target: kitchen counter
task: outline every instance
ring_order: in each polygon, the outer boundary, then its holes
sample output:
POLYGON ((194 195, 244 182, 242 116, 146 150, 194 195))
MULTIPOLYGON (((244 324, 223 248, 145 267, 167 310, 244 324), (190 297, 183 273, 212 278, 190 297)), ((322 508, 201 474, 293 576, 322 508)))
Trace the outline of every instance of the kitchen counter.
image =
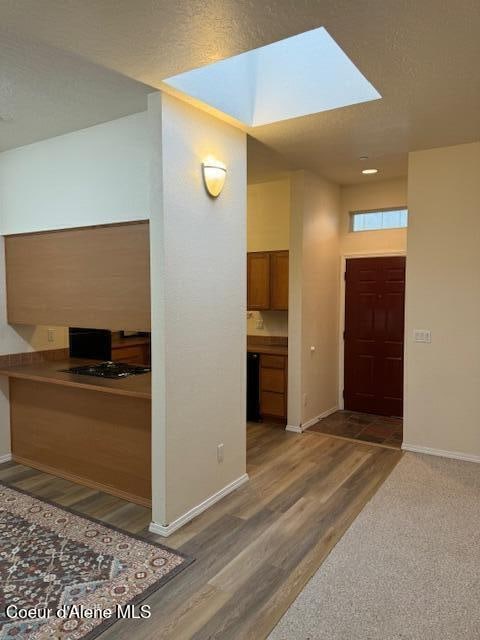
POLYGON ((275 355, 288 356, 288 338, 284 337, 268 336, 255 336, 247 336, 247 352, 271 355, 275 355))
POLYGON ((25 465, 145 506, 151 506, 151 377, 149 373, 117 379, 111 379, 67 373, 60 370, 92 363, 97 361, 78 359, 57 360, 19 366, 0 367, 0 374, 9 377, 10 421, 12 459, 25 465))
POLYGON ((0 368, 0 374, 12 378, 28 380, 89 390, 99 392, 136 398, 151 399, 151 374, 149 373, 118 379, 112 379, 66 373, 60 370, 92 363, 92 360, 75 359, 71 358, 63 361, 43 362, 29 365, 11 366, 0 368))
POLYGON ((256 345, 247 344, 247 352, 252 353, 256 353, 270 355, 277 355, 288 356, 288 347, 284 346, 272 345, 262 345, 254 344, 256 345))

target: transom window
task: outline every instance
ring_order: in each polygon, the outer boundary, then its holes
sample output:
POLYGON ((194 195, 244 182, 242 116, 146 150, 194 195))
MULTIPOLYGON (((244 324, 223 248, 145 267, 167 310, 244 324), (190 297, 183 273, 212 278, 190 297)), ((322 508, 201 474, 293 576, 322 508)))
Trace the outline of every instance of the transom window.
POLYGON ((351 213, 351 231, 356 232, 363 231, 384 230, 388 229, 405 228, 408 226, 408 210, 405 208, 390 209, 369 211, 355 211, 351 213))

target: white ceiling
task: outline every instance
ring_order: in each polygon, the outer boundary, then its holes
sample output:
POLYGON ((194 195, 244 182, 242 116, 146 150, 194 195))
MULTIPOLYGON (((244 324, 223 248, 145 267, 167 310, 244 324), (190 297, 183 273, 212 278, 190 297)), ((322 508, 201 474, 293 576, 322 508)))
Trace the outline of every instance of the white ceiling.
POLYGON ((0 0, 0 111, 8 120, 0 122, 0 150, 142 110, 150 87, 160 87, 164 78, 323 25, 365 76, 378 89, 383 99, 260 127, 250 131, 257 141, 249 145, 250 176, 256 178, 269 172, 270 148, 282 167, 308 168, 343 184, 406 175, 407 151, 480 140, 480 0, 361 0, 177 0, 41 0, 0 0), (360 155, 369 155, 369 163, 381 169, 377 177, 362 177, 360 155))

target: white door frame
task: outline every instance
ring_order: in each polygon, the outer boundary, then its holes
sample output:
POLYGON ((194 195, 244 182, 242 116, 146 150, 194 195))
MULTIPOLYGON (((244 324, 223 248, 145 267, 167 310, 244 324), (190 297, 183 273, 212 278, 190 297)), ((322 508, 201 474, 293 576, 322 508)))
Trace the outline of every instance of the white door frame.
POLYGON ((344 339, 343 337, 345 329, 345 301, 346 285, 345 281, 346 263, 347 259, 366 258, 378 258, 382 257, 407 256, 406 250, 399 250, 397 251, 388 251, 378 252, 370 251, 342 254, 340 257, 341 262, 340 267, 340 300, 339 323, 339 377, 338 400, 338 405, 340 409, 344 409, 344 399, 343 395, 345 375, 344 364, 344 339))

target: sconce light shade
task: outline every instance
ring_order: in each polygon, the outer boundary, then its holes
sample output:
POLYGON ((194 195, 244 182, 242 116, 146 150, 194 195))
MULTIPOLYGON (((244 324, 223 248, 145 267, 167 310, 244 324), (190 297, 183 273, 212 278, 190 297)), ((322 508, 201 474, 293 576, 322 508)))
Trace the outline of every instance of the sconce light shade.
POLYGON ((224 164, 213 158, 209 157, 203 162, 203 176, 206 189, 210 196, 215 198, 219 196, 223 188, 226 177, 226 168, 224 164))

